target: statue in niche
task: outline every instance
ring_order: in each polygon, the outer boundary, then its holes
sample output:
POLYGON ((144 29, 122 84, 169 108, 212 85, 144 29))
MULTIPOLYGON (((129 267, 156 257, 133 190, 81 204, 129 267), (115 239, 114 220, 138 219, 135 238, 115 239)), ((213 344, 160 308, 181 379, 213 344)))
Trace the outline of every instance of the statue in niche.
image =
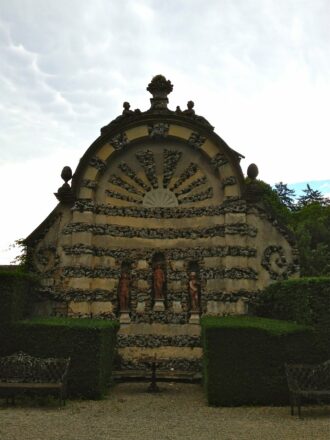
POLYGON ((165 276, 164 272, 160 264, 158 262, 155 267, 153 274, 153 280, 154 296, 155 300, 163 300, 164 298, 164 294, 165 276))
POLYGON ((126 271, 122 271, 121 276, 119 282, 119 300, 120 310, 121 312, 125 312, 129 310, 129 303, 130 283, 130 279, 129 275, 126 271))
POLYGON ((196 272, 190 272, 189 275, 189 280, 188 284, 190 300, 191 300, 191 311, 195 312, 199 311, 199 287, 200 285, 198 281, 196 272))

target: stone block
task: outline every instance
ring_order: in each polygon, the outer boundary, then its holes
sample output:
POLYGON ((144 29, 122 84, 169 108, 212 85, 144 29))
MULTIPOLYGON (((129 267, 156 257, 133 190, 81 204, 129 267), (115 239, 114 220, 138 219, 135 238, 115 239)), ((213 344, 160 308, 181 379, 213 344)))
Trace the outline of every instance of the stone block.
POLYGON ((142 137, 147 137, 148 135, 148 128, 146 125, 142 125, 142 126, 137 127, 126 130, 126 136, 129 142, 130 141, 142 137))
POLYGON ((90 267, 93 266, 94 257, 90 254, 83 254, 79 255, 73 256, 73 265, 90 267))
POLYGON ((116 259, 110 256, 105 255, 103 256, 95 256, 94 259, 94 265, 97 267, 103 267, 105 268, 110 267, 114 268, 118 267, 117 262, 116 264, 116 259))
POLYGON ((91 288, 93 289, 112 290, 116 289, 118 284, 118 282, 116 279, 108 278, 93 278, 91 281, 91 288))
POLYGON ((137 282, 137 286, 138 290, 144 291, 145 290, 149 288, 149 284, 148 281, 139 279, 137 282))
POLYGON ((235 310, 236 314, 240 315, 247 314, 248 312, 248 307, 246 303, 246 302, 241 299, 239 299, 235 304, 235 310))
MULTIPOLYGON (((149 360, 154 358, 163 360, 166 359, 183 359, 181 358, 190 359, 201 359, 203 354, 201 347, 185 347, 165 346, 155 348, 135 347, 129 347, 119 348, 118 351, 119 355, 125 360, 149 360)), ((197 327, 199 326, 193 325, 197 327)))
POLYGON ((105 144, 97 151, 97 155, 101 160, 106 161, 110 155, 114 152, 114 150, 113 146, 109 144, 105 144))
POLYGON ((245 213, 226 213, 225 216, 225 223, 229 224, 236 223, 246 223, 247 220, 246 215, 245 213))
POLYGON ((214 279, 210 279, 206 280, 206 290, 209 291, 217 291, 224 290, 226 285, 226 280, 222 278, 218 278, 214 279))
POLYGON ((190 325, 191 324, 200 324, 200 316, 198 312, 196 312, 192 311, 189 320, 190 325))
POLYGON ((130 316, 128 312, 121 312, 120 314, 120 318, 119 320, 121 325, 124 324, 130 324, 131 320, 130 316))
POLYGON ((139 314, 143 314, 145 310, 145 302, 143 301, 138 301, 137 303, 136 312, 139 314))
POLYGON ((153 311, 157 312, 164 311, 165 309, 164 300, 160 299, 156 299, 154 304, 153 311))
POLYGON ((177 137, 188 140, 190 137, 192 133, 192 130, 184 127, 171 124, 169 128, 169 135, 177 137))
POLYGON ((84 199, 92 199, 93 197, 93 189, 85 187, 81 187, 79 193, 79 198, 84 199))
POLYGON ((172 269, 173 270, 181 271, 185 271, 186 269, 185 265, 185 261, 183 260, 173 260, 169 262, 172 269))
POLYGON ((173 301, 172 306, 173 312, 176 313, 181 313, 182 311, 182 305, 180 301, 173 301))
MULTIPOLYGON (((169 281, 168 284, 168 289, 171 291, 179 292, 182 291, 182 287, 183 282, 179 280, 180 281, 169 281)), ((185 282, 184 284, 186 284, 185 282)))
POLYGON ((241 299, 236 302, 224 301, 215 301, 213 300, 207 301, 207 307, 206 314, 215 316, 234 315, 242 315, 247 313, 247 304, 241 299))
POLYGON ((201 148, 210 158, 214 157, 219 151, 218 147, 212 142, 208 139, 206 139, 201 148))
POLYGON ((72 222, 74 223, 78 222, 89 223, 93 223, 94 221, 94 213, 87 211, 79 212, 81 211, 73 211, 72 216, 72 222))
POLYGON ((91 313, 94 315, 104 314, 111 313, 113 310, 113 304, 109 301, 103 301, 105 302, 99 301, 95 301, 91 303, 91 313))
POLYGON ((204 257, 204 266, 205 268, 209 268, 213 267, 214 268, 218 268, 222 267, 223 263, 224 257, 204 257))
POLYGON ((73 232, 72 235, 72 245, 79 244, 84 243, 82 244, 88 245, 92 245, 93 237, 92 233, 90 232, 73 232))
POLYGON ((224 189, 224 196, 227 197, 239 196, 239 188, 237 184, 235 185, 226 186, 224 189))
POLYGON ((136 267, 138 270, 143 269, 147 269, 149 268, 149 264, 148 264, 147 260, 138 260, 137 263, 136 267))
POLYGON ((88 166, 83 177, 84 179, 89 180, 95 180, 98 173, 98 170, 96 168, 89 166, 88 166))
POLYGON ((91 304, 88 302, 78 302, 71 301, 68 305, 68 314, 71 315, 90 315, 91 311, 91 304))
POLYGON ((234 172, 232 167, 230 163, 228 161, 228 163, 221 166, 221 175, 222 179, 224 179, 233 175, 235 175, 235 172, 234 172))
POLYGON ((80 278, 69 278, 68 281, 68 287, 74 289, 89 289, 91 285, 91 281, 93 281, 89 278, 82 277, 80 278))

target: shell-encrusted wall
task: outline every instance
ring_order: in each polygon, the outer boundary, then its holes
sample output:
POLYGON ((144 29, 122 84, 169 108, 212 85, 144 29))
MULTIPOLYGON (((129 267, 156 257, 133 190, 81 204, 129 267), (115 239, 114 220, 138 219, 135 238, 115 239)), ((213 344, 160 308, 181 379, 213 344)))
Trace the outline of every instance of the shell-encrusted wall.
POLYGON ((199 316, 203 314, 215 315, 246 314, 261 290, 273 281, 299 275, 298 253, 292 237, 265 208, 253 183, 257 173, 256 165, 251 167, 252 185, 246 186, 239 163, 242 155, 233 150, 216 134, 207 120, 195 114, 193 101, 189 101, 186 110, 169 111, 167 96, 174 86, 159 74, 147 87, 153 95, 150 109, 144 112, 133 110, 126 101, 122 115, 101 129, 101 135, 84 154, 73 176, 69 167, 63 168, 62 177, 65 182, 56 194, 60 204, 26 240, 31 270, 39 274, 42 284, 35 313, 77 317, 120 318, 122 325, 118 341, 122 368, 145 368, 143 359, 156 355, 163 358, 163 368, 198 370, 202 354, 200 344, 199 316))

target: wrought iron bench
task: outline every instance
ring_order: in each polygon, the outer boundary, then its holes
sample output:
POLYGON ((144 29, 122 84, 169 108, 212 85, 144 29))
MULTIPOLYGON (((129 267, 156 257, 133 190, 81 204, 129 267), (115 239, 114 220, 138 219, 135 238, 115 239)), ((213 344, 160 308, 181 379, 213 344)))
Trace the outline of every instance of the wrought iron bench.
POLYGON ((294 406, 297 406, 299 418, 301 415, 301 405, 302 399, 315 399, 319 402, 323 401, 326 398, 330 397, 330 360, 323 363, 315 365, 295 364, 285 364, 285 368, 289 391, 290 395, 291 415, 294 415, 294 406))
POLYGON ((22 352, 19 352, 12 355, 4 357, 0 357, 0 394, 6 398, 7 402, 10 396, 14 404, 15 395, 27 391, 34 391, 41 390, 51 392, 58 392, 60 403, 65 405, 66 394, 67 390, 67 377, 70 360, 70 358, 65 359, 51 358, 40 358, 34 357, 22 352))

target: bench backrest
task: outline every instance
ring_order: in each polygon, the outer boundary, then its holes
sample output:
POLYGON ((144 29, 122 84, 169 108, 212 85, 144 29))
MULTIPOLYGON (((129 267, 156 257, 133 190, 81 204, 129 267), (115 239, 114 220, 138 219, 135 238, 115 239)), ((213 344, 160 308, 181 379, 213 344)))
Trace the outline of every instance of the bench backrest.
POLYGON ((291 364, 286 364, 285 368, 289 389, 292 391, 307 390, 330 390, 330 360, 325 362, 317 365, 291 364))
POLYGON ((70 358, 66 359, 50 358, 40 358, 34 357, 22 352, 19 352, 12 355, 0 358, 0 381, 35 382, 51 382, 56 383, 65 381, 67 374, 70 361, 70 358))

